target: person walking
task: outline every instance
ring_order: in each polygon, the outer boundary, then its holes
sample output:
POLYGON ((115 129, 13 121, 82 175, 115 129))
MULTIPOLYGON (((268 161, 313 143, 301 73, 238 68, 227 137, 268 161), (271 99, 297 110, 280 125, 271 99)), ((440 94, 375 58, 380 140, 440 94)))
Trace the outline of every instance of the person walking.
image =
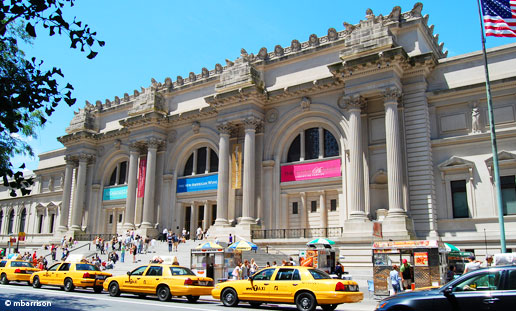
POLYGON ((397 265, 393 265, 393 269, 389 274, 389 278, 390 276, 391 284, 395 295, 401 291, 401 279, 399 273, 399 269, 397 265))
POLYGON ((120 260, 123 264, 125 261, 125 257, 126 245, 124 242, 121 247, 121 253, 120 260))
POLYGON ((133 256, 133 263, 136 263, 136 258, 137 248, 135 244, 133 244, 131 250, 131 252, 133 256))
POLYGON ((165 227, 163 230, 162 235, 161 242, 163 242, 167 241, 168 235, 169 233, 167 228, 165 227))
POLYGON ((476 261, 476 259, 474 255, 470 255, 468 258, 469 263, 466 263, 464 271, 463 275, 464 274, 479 269, 480 269, 480 264, 482 264, 478 261, 476 261))
POLYGON ((228 239, 229 244, 230 246, 233 242, 233 237, 231 233, 230 232, 228 239))
POLYGON ((167 235, 168 249, 169 253, 172 252, 173 248, 174 238, 173 234, 168 233, 167 235))
POLYGON ((412 279, 412 271, 411 266, 408 262, 407 259, 402 259, 402 264, 400 268, 403 289, 411 289, 412 279))

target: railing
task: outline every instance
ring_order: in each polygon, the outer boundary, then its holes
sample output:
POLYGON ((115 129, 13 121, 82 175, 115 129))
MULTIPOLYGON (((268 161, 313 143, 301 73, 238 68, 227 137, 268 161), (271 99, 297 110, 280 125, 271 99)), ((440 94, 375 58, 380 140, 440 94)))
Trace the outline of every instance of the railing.
POLYGON ((252 230, 252 239, 274 239, 297 238, 306 238, 329 237, 340 237, 342 234, 342 227, 333 227, 329 228, 311 228, 289 229, 274 229, 256 230, 252 230))
MULTIPOLYGON (((86 244, 85 244, 78 247, 76 247, 69 249, 69 253, 74 252, 87 246, 89 251, 91 250, 91 242, 86 244)), ((46 255, 43 257, 45 258, 52 255, 52 253, 50 253, 46 255)), ((56 253, 56 258, 58 257, 56 253)), ((57 253, 57 248, 56 251, 57 253)))
POLYGON ((109 240, 109 241, 113 238, 114 234, 100 234, 82 233, 75 233, 74 235, 74 239, 78 241, 92 241, 97 237, 99 237, 103 239, 104 240, 109 240))

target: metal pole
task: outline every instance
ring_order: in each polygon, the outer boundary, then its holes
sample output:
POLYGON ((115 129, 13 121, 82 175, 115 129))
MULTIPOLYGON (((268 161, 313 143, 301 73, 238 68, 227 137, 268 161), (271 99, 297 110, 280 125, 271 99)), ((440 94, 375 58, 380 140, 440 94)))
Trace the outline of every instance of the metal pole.
POLYGON ((492 104, 490 83, 486 50, 485 45, 485 40, 482 14, 480 4, 480 0, 477 0, 481 30, 482 45, 486 80, 486 90, 488 110, 490 129, 492 149, 493 159, 494 180, 496 191, 496 199, 500 231, 501 252, 505 254, 506 250, 505 230, 504 221, 503 206, 501 194, 501 188, 499 170, 498 156, 494 117, 493 112, 492 104))

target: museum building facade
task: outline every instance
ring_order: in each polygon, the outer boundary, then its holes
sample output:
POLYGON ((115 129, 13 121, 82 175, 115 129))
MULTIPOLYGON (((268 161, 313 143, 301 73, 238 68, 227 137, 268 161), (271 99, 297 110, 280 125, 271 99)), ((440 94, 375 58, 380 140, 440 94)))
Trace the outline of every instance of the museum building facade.
MULTIPOLYGON (((159 82, 152 79, 150 86, 113 99, 87 104, 76 112, 64 136, 58 138, 65 148, 41 154, 32 192, 27 196, 10 197, 6 188, 0 190, 0 242, 5 244, 10 235, 22 231, 27 233, 26 243, 42 243, 71 235, 120 233, 133 228, 145 235, 155 235, 164 228, 194 232, 200 227, 212 236, 222 236, 232 232, 238 236, 277 245, 303 243, 312 236, 330 236, 340 244, 353 243, 371 245, 374 223, 380 223, 383 239, 439 239, 473 249, 483 248, 485 236, 494 245, 499 237, 482 53, 476 52, 449 58, 418 2, 411 11, 403 12, 397 7, 384 17, 367 10, 365 19, 354 25, 346 23, 341 31, 331 28, 322 38, 313 33, 305 43, 294 39, 288 47, 277 45, 271 53, 264 47, 255 55, 242 50, 239 58, 196 73, 159 82)), ((516 48, 515 44, 489 49, 488 54, 498 141, 504 214, 509 248, 516 248, 516 48)))

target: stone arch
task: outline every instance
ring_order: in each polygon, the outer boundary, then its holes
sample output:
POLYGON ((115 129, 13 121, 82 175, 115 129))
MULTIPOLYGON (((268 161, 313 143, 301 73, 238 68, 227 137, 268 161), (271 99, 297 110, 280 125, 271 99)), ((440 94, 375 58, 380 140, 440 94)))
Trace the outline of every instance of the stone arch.
POLYGON ((128 162, 127 170, 129 166, 129 155, 124 151, 120 150, 112 153, 107 157, 98 165, 97 172, 94 176, 99 176, 100 182, 102 186, 106 184, 113 170, 119 162, 125 161, 124 160, 128 162))

